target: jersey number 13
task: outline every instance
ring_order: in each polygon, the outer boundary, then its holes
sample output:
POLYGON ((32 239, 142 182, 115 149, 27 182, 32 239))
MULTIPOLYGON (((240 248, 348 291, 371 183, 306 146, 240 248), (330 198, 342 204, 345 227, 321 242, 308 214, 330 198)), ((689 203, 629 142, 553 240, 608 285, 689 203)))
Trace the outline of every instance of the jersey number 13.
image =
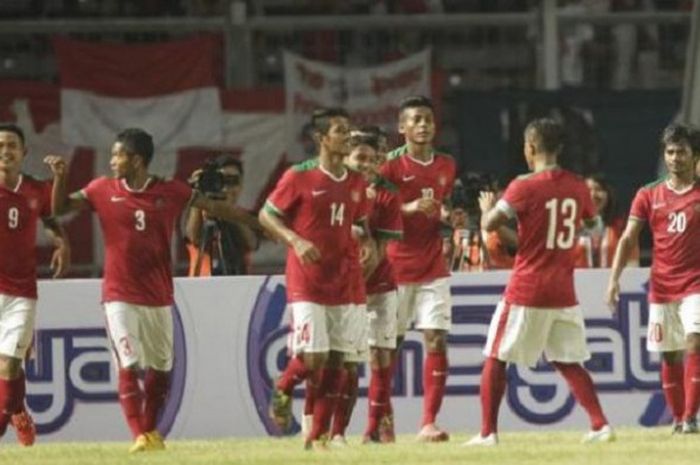
POLYGON ((548 225, 546 241, 546 248, 551 250, 555 248, 565 250, 569 249, 573 246, 576 233, 577 203, 574 199, 570 198, 559 199, 554 198, 546 202, 545 206, 548 211, 548 225))

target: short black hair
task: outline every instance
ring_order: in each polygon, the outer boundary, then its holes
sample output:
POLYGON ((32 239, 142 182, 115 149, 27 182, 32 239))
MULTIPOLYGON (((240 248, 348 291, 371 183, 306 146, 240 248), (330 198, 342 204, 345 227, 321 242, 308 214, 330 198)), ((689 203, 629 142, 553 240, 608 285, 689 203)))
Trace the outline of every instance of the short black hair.
POLYGON ((375 151, 379 149, 379 138, 376 134, 369 132, 363 132, 358 130, 351 133, 350 144, 351 147, 354 148, 360 145, 367 145, 374 149, 375 151))
POLYGON ((25 136, 23 130, 17 125, 13 123, 0 123, 0 132, 8 132, 16 134, 20 140, 23 146, 27 145, 26 144, 25 136))
POLYGON ((536 147, 536 152, 559 155, 563 149, 565 138, 565 133, 563 125, 559 122, 551 118, 539 118, 529 122, 524 131, 527 140, 528 136, 536 147))
POLYGON ((378 126, 374 125, 363 125, 356 129, 356 133, 357 132, 373 135, 379 139, 384 138, 388 138, 388 133, 382 128, 378 126))
POLYGON ((312 114, 310 123, 313 129, 314 134, 323 135, 327 134, 330 127, 330 120, 333 118, 341 117, 349 119, 349 114, 345 109, 337 107, 332 107, 330 108, 320 108, 315 110, 312 114))
POLYGON ((406 109, 411 108, 426 107, 433 111, 434 107, 431 99, 425 96, 417 95, 409 96, 400 101, 399 108, 399 112, 400 116, 406 109))
POLYGON ((244 174, 243 167, 243 163, 239 159, 234 156, 230 154, 222 154, 215 158, 215 162, 219 169, 229 166, 235 166, 238 170, 241 176, 244 174))
POLYGON ((117 134, 115 142, 118 142, 122 144, 126 152, 132 155, 139 155, 143 160, 145 165, 148 166, 153 158, 154 148, 153 139, 151 135, 144 130, 139 128, 127 128, 117 134))
POLYGON ((696 129, 686 124, 680 123, 672 123, 664 128, 660 141, 660 146, 662 154, 668 144, 686 144, 690 146, 694 156, 700 149, 700 135, 696 129))

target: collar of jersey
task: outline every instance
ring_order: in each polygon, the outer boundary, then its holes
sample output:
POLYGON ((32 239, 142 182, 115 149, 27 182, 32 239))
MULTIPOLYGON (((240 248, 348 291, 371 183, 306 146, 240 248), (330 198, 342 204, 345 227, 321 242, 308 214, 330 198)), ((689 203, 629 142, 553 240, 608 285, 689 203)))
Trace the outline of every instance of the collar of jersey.
POLYGON ((406 153, 406 156, 413 161, 423 166, 427 166, 433 163, 435 159, 435 150, 431 149, 430 155, 430 159, 426 161, 419 160, 412 156, 413 155, 409 152, 406 153))
POLYGON ((339 177, 334 176, 331 172, 327 171, 319 162, 318 167, 320 171, 336 182, 341 182, 345 180, 347 178, 348 174, 348 170, 346 167, 342 167, 344 168, 343 174, 339 177))
POLYGON ((686 188, 679 190, 674 189, 670 184, 670 180, 668 177, 665 182, 665 185, 667 189, 678 195, 682 195, 688 192, 694 188, 697 183, 697 180, 695 180, 689 185, 686 188))
POLYGON ((16 194, 19 190, 23 182, 23 175, 21 172, 18 177, 18 180, 16 185, 12 191, 16 194))
POLYGON ((539 170, 533 172, 534 174, 552 170, 558 169, 561 167, 557 164, 552 164, 554 165, 548 165, 544 167, 539 170))
POLYGON ((130 188, 130 187, 126 181, 126 179, 122 178, 121 181, 122 185, 127 191, 135 193, 144 192, 150 185, 153 179, 154 179, 153 176, 149 176, 143 186, 139 189, 134 189, 130 188))

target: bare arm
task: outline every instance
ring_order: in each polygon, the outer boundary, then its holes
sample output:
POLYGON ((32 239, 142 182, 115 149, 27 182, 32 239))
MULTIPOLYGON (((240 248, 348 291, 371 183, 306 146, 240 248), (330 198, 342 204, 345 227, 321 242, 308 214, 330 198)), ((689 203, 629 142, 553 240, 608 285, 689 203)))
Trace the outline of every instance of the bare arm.
POLYGON ((190 206, 207 212, 212 216, 223 220, 235 223, 241 223, 249 226, 254 229, 261 229, 260 224, 256 218, 245 210, 226 201, 208 198, 197 191, 195 192, 190 206))
POLYGON ((503 211, 501 209, 495 208, 496 204, 495 194, 493 192, 481 191, 479 197, 479 205, 482 213, 481 218, 481 228, 488 232, 499 230, 499 228, 506 226, 509 220, 508 215, 503 211))
POLYGON ((51 269, 54 271, 53 278, 59 278, 64 276, 70 265, 70 245, 64 230, 54 218, 50 217, 41 219, 44 226, 46 234, 51 240, 55 248, 51 260, 51 269))
POLYGON ((618 243, 613 262, 610 276, 606 293, 606 301, 612 310, 615 310, 619 301, 619 280, 623 270, 628 263, 632 253, 638 246, 639 235, 644 224, 642 220, 630 217, 626 227, 618 243))
POLYGON ((66 188, 67 168, 65 161, 61 156, 53 155, 49 155, 44 158, 44 162, 49 166, 53 174, 52 197, 52 212, 54 216, 60 216, 70 212, 85 209, 88 205, 87 199, 79 192, 75 192, 68 197, 66 188))
POLYGON ((518 245, 518 239, 517 232, 510 227, 505 225, 498 227, 497 232, 498 236, 502 244, 509 249, 517 249, 518 245))
POLYGON ((185 227, 185 234, 189 242, 193 244, 199 244, 201 233, 201 229, 203 221, 202 217, 203 213, 201 209, 195 207, 191 207, 188 212, 185 227))
POLYGON ((258 217, 263 228, 272 236, 280 240, 288 246, 294 249, 295 253, 304 265, 317 261, 321 258, 320 252, 311 242, 304 239, 285 225, 281 217, 276 214, 271 213, 264 207, 260 212, 258 217))

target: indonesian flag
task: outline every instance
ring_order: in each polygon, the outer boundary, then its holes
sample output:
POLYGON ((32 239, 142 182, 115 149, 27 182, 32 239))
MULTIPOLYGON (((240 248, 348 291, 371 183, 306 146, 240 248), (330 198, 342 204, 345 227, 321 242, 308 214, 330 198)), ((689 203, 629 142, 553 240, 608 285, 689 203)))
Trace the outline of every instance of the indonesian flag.
POLYGON ((53 42, 58 62, 61 85, 61 129, 64 142, 78 146, 88 146, 103 150, 110 145, 117 133, 126 127, 140 127, 153 135, 156 151, 199 145, 219 145, 222 141, 222 111, 216 77, 220 74, 220 64, 217 58, 220 53, 219 41, 216 36, 204 35, 195 38, 156 44, 136 45, 93 43, 55 37, 53 42))

